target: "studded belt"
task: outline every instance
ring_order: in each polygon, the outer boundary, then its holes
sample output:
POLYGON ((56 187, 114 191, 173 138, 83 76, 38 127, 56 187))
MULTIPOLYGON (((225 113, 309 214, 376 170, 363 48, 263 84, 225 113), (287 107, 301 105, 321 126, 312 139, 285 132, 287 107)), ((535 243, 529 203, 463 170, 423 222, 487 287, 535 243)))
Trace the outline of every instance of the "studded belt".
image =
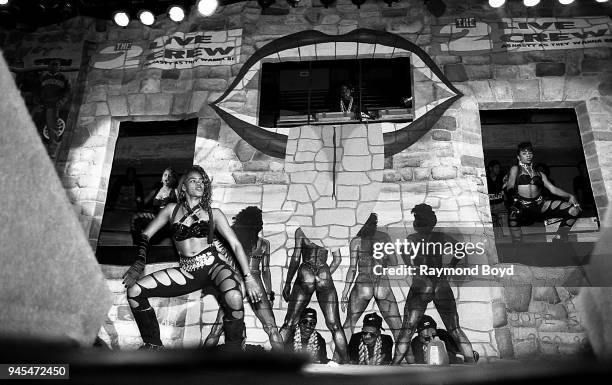
POLYGON ((212 265, 217 257, 217 253, 215 247, 209 247, 201 252, 201 253, 193 257, 180 256, 179 260, 179 264, 181 268, 188 272, 192 272, 203 268, 212 265))

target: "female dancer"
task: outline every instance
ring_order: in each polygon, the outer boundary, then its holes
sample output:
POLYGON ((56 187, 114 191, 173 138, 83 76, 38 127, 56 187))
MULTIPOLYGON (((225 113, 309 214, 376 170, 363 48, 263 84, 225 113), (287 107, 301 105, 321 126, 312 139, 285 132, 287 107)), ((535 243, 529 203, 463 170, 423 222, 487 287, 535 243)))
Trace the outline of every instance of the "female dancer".
POLYGON ((373 212, 357 235, 350 243, 350 266, 346 276, 346 282, 342 297, 342 310, 346 311, 348 302, 348 310, 347 317, 343 326, 346 334, 348 330, 353 334, 358 320, 366 309, 372 298, 374 298, 384 318, 392 332, 396 341, 402 324, 396 299, 390 286, 388 277, 381 275, 374 274, 375 266, 380 265, 384 267, 397 264, 396 254, 386 255, 381 259, 374 259, 373 254, 373 243, 392 243, 388 234, 377 230, 377 215, 373 212), (354 280, 355 283, 351 290, 354 280))
MULTIPOLYGON (((395 354, 392 364, 400 364, 405 356, 410 363, 415 361, 410 346, 412 337, 427 307, 428 303, 433 302, 448 331, 455 341, 464 357, 466 363, 475 363, 474 355, 471 343, 459 325, 459 319, 454 295, 447 279, 444 275, 440 277, 432 275, 421 275, 417 274, 412 276, 413 280, 405 303, 403 325, 398 339, 396 343, 395 354)), ((438 244, 443 245, 449 242, 454 243, 453 239, 443 233, 433 230, 438 220, 430 205, 420 203, 413 208, 414 219, 413 226, 416 232, 407 237, 408 242, 421 245, 419 254, 410 256, 413 266, 420 266, 424 265, 431 268, 441 268, 443 255, 435 252, 436 247, 433 247, 433 252, 429 253, 429 244, 438 244)), ((450 267, 455 267, 459 260, 454 256, 450 263, 450 267)), ((421 269, 417 268, 417 272, 421 269)))
POLYGON ((316 292, 318 301, 322 311, 328 328, 332 334, 336 348, 335 354, 340 363, 348 362, 347 347, 347 341, 344 331, 341 327, 337 295, 332 278, 333 273, 341 263, 341 255, 337 252, 333 252, 333 260, 331 266, 326 265, 328 250, 311 242, 299 227, 295 232, 295 245, 291 258, 284 287, 282 293, 284 300, 288 302, 288 308, 284 323, 279 332, 284 341, 290 341, 293 337, 293 333, 302 313, 310 301, 312 294, 316 292), (297 278, 291 289, 291 283, 297 271, 297 278))
POLYGON ((561 218, 555 241, 567 241, 569 231, 581 212, 578 202, 574 196, 555 186, 551 183, 546 175, 535 170, 532 165, 534 151, 531 142, 523 142, 518 145, 517 150, 518 165, 514 165, 510 170, 507 188, 513 198, 509 216, 509 225, 513 242, 518 242, 522 239, 521 225, 528 224, 539 218, 561 218), (553 194, 567 199, 567 201, 545 199, 542 195, 544 187, 553 194))
MULTIPOLYGON (((259 303, 251 303, 251 307, 262 324, 265 331, 268 335, 273 350, 283 351, 283 342, 279 333, 278 329, 272 309, 275 293, 271 290, 271 279, 269 266, 270 250, 270 246, 269 241, 258 236, 263 227, 262 212, 258 207, 250 206, 242 210, 235 216, 232 228, 246 253, 249 259, 249 264, 252 274, 260 288, 264 288, 265 282, 265 291, 268 295, 264 295, 259 303)), ((217 315, 217 321, 213 326, 205 342, 205 347, 210 348, 216 346, 223 329, 220 327, 224 309, 220 308, 217 315)))
POLYGON ((124 275, 124 284, 127 288, 128 301, 144 343, 144 348, 162 348, 158 323, 155 313, 149 302, 149 297, 172 297, 186 294, 201 289, 208 293, 210 288, 224 310, 225 317, 223 323, 227 346, 232 349, 240 349, 243 340, 244 324, 243 297, 240 287, 239 279, 229 266, 220 259, 213 243, 215 230, 225 238, 236 256, 243 273, 247 292, 252 301, 256 302, 260 301, 262 293, 251 273, 246 256, 239 242, 221 210, 210 208, 212 192, 211 181, 206 173, 200 166, 194 165, 184 177, 179 187, 179 203, 167 205, 147 227, 141 235, 138 244, 137 260, 124 275), (139 279, 145 267, 150 238, 167 223, 171 223, 173 235, 180 257, 179 268, 170 268, 155 272, 139 279))
MULTIPOLYGON (((163 171, 161 182, 144 200, 144 205, 149 211, 139 212, 132 216, 131 225, 131 231, 134 244, 138 241, 140 235, 146 227, 155 217, 159 212, 162 209, 170 203, 177 203, 178 199, 176 193, 176 189, 178 185, 178 179, 176 173, 170 166, 163 171)), ((169 237, 170 231, 169 226, 165 226, 162 232, 169 237)), ((159 237, 159 233, 156 235, 159 237)))

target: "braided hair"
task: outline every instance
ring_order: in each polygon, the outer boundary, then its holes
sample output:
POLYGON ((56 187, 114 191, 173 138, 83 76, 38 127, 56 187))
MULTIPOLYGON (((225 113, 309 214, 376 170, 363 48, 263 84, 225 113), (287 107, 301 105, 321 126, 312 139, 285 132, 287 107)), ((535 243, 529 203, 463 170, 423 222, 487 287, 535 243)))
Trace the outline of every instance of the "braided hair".
POLYGON ((369 352, 367 346, 364 342, 362 336, 359 346, 359 365, 380 365, 383 359, 382 352, 382 339, 380 335, 376 339, 375 343, 372 357, 369 356, 369 352))
POLYGON ((306 347, 303 347, 301 337, 300 327, 298 323, 295 328, 294 334, 293 347, 294 352, 303 352, 309 354, 312 360, 318 360, 319 343, 318 342, 317 334, 314 330, 311 334, 308 340, 306 347))

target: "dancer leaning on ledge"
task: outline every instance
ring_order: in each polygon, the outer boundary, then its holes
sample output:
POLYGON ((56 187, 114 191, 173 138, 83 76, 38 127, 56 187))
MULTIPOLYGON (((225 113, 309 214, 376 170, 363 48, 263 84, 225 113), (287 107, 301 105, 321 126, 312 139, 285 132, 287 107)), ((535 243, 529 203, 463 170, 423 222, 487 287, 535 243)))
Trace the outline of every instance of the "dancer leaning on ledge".
POLYGON ((142 233, 137 245, 137 259, 124 276, 124 285, 128 288, 127 293, 128 301, 144 343, 143 348, 162 348, 159 327, 154 310, 149 303, 149 297, 175 297, 202 289, 204 293, 214 294, 224 311, 223 325, 227 347, 231 349, 240 349, 243 341, 244 323, 243 296, 240 287, 239 279, 229 266, 219 258, 217 249, 213 244, 215 230, 226 239, 232 249, 242 271, 248 295, 253 302, 260 302, 262 295, 260 289, 250 272, 246 256, 235 234, 229 225, 225 216, 219 209, 212 209, 210 205, 212 193, 211 181, 206 173, 200 166, 194 165, 185 175, 179 185, 178 203, 171 203, 161 210, 157 216, 142 233), (165 269, 143 277, 139 279, 145 267, 150 238, 166 224, 170 223, 174 240, 180 256, 179 267, 165 269))
POLYGON ((567 241, 570 230, 581 212, 578 202, 573 195, 553 185, 545 174, 539 172, 533 168, 533 162, 534 153, 532 144, 528 142, 521 142, 517 148, 517 155, 518 165, 514 165, 510 170, 507 186, 507 190, 512 197, 509 218, 509 225, 513 242, 519 242, 522 237, 521 225, 531 223, 539 217, 544 218, 562 218, 560 223, 555 240, 560 241, 567 241), (545 187, 553 194, 567 199, 567 201, 545 199, 542 194, 545 187))

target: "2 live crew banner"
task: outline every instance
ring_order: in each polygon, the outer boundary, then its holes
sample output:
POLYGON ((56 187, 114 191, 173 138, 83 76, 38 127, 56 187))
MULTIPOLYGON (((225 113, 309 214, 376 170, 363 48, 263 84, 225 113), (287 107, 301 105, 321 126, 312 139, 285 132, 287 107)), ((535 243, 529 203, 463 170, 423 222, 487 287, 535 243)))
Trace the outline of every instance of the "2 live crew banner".
POLYGON ((125 41, 108 44, 104 46, 94 55, 92 67, 102 69, 153 68, 166 69, 182 69, 208 65, 229 65, 238 63, 240 59, 240 51, 242 40, 242 29, 234 29, 225 31, 212 31, 185 33, 181 32, 159 37, 151 41, 125 41))
POLYGON ((494 20, 481 20, 475 17, 463 17, 452 19, 443 19, 443 24, 432 26, 433 41, 441 53, 458 54, 483 54, 495 52, 521 52, 538 50, 577 49, 600 47, 612 47, 612 22, 608 16, 596 17, 564 18, 502 18, 494 20))

